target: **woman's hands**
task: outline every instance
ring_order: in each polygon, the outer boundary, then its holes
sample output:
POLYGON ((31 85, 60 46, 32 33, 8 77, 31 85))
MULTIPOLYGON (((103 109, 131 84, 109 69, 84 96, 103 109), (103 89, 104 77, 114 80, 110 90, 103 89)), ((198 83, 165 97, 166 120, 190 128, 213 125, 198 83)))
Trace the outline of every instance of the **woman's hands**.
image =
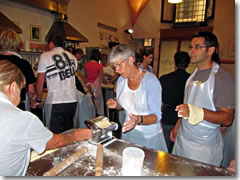
POLYGON ((126 121, 123 125, 122 130, 123 133, 129 131, 134 128, 135 128, 138 122, 138 116, 134 115, 131 113, 129 115, 130 120, 126 121))

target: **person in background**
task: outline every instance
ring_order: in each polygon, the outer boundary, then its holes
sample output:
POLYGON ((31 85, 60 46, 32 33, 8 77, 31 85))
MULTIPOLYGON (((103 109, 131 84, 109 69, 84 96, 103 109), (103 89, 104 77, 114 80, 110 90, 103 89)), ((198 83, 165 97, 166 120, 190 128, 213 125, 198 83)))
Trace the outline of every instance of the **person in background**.
POLYGON ((144 48, 141 52, 142 58, 142 62, 139 67, 143 69, 145 69, 150 72, 153 73, 153 69, 151 65, 149 64, 151 64, 153 60, 153 56, 154 54, 152 49, 148 49, 144 48))
POLYGON ((84 94, 88 94, 88 93, 92 94, 91 90, 87 87, 87 83, 86 74, 84 66, 87 61, 87 58, 85 58, 86 56, 84 54, 83 50, 79 48, 75 50, 74 51, 73 53, 77 60, 78 64, 78 68, 75 74, 76 76, 76 85, 78 90, 84 94))
POLYGON ((16 107, 20 101, 20 96, 21 88, 25 86, 25 79, 23 74, 17 66, 6 60, 0 61, 0 120, 0 139, 1 143, 0 154, 0 172, 1 176, 25 176, 29 163, 30 157, 30 153, 31 149, 40 154, 47 150, 53 149, 73 143, 79 141, 89 139, 92 137, 92 131, 89 129, 76 129, 73 133, 67 134, 54 134, 46 128, 38 117, 31 113, 20 109, 16 107))
POLYGON ((230 164, 230 162, 234 159, 236 151, 236 128, 237 124, 236 123, 237 121, 235 117, 231 125, 231 126, 226 127, 222 127, 223 131, 222 131, 224 143, 223 158, 222 163, 221 161, 221 166, 225 168, 227 168, 230 164))
POLYGON ((80 49, 76 49, 74 53, 74 54, 78 61, 78 67, 80 66, 75 73, 75 77, 76 85, 78 92, 78 97, 77 116, 77 121, 74 121, 74 127, 83 128, 88 128, 85 124, 84 122, 85 120, 95 118, 96 116, 94 101, 93 92, 92 94, 91 88, 87 86, 87 80, 85 76, 85 72, 84 65, 86 61, 84 59, 84 54, 82 50, 80 49))
POLYGON ((85 67, 84 69, 86 62, 87 64, 88 59, 86 55, 84 55, 84 53, 82 49, 79 48, 75 50, 74 51, 73 53, 77 60, 78 64, 78 71, 82 76, 82 77, 86 78, 86 76, 85 67))
POLYGON ((175 111, 177 105, 182 104, 183 102, 185 84, 187 79, 189 78, 190 74, 186 72, 186 68, 188 67, 190 61, 190 57, 187 52, 181 51, 180 52, 176 52, 174 56, 174 65, 175 71, 164 75, 159 78, 162 88, 162 118, 161 123, 162 121, 163 130, 166 142, 168 148, 168 152, 172 152, 173 143, 170 138, 170 133, 177 121, 178 120, 177 111, 175 111))
POLYGON ((126 117, 123 123, 122 130, 122 139, 129 142, 150 148, 167 152, 167 148, 162 130, 161 123, 160 124, 161 116, 161 86, 159 81, 156 76, 149 72, 145 70, 138 68, 135 64, 135 53, 133 49, 128 45, 116 45, 112 50, 109 55, 110 62, 114 67, 116 72, 120 74, 120 76, 117 81, 116 90, 116 99, 111 98, 107 100, 107 104, 109 108, 121 110, 123 108, 126 112, 126 117))
POLYGON ((101 86, 101 82, 103 82, 105 84, 109 84, 109 82, 104 78, 103 73, 103 68, 102 64, 97 63, 99 62, 101 58, 101 54, 99 50, 97 49, 93 49, 91 52, 90 56, 90 60, 85 64, 85 68, 87 80, 88 87, 90 88, 92 92, 94 97, 94 101, 97 115, 104 115, 104 106, 102 90, 101 86))
POLYGON ((139 53, 135 53, 135 63, 138 68, 142 62, 142 57, 139 53))
POLYGON ((77 69, 77 61, 75 57, 69 52, 63 49, 64 45, 64 41, 63 37, 59 36, 51 35, 48 39, 48 44, 50 51, 41 54, 38 67, 38 72, 37 78, 36 91, 37 97, 35 107, 39 102, 40 104, 42 99, 43 85, 46 78, 48 91, 46 100, 45 105, 45 111, 46 125, 49 129, 55 133, 60 133, 73 128, 73 120, 76 110, 78 97, 77 92, 75 80, 75 72, 77 69))
POLYGON ((118 74, 116 73, 112 67, 112 65, 108 63, 108 55, 106 54, 101 54, 101 61, 103 68, 103 74, 105 78, 111 82, 113 82, 118 78, 118 74))
POLYGON ((33 96, 35 92, 35 85, 36 79, 33 72, 32 68, 29 62, 23 59, 21 55, 18 53, 22 44, 22 41, 19 35, 13 30, 4 30, 6 31, 1 31, 0 36, 0 61, 3 60, 7 60, 11 62, 17 66, 22 72, 23 73, 26 80, 26 87, 22 88, 21 95, 21 103, 17 106, 23 110, 29 110, 30 112, 30 103, 33 96))
POLYGON ((228 126, 232 124, 235 108, 235 90, 233 77, 219 66, 219 58, 216 52, 218 45, 217 37, 212 32, 199 32, 194 35, 189 48, 190 50, 190 54, 191 62, 196 64, 197 68, 188 79, 185 86, 184 103, 175 107, 179 114, 177 115, 183 119, 179 119, 171 133, 171 139, 175 141, 172 153, 184 157, 206 163, 216 166, 220 166, 223 156, 223 152, 224 144, 221 132, 221 126, 228 126))

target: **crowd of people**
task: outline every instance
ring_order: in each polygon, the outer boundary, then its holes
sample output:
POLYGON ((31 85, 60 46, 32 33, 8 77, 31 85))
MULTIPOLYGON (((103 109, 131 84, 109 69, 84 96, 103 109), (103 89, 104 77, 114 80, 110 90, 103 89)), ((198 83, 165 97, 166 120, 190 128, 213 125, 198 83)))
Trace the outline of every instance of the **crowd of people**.
POLYGON ((83 125, 84 119, 104 115, 104 106, 123 113, 122 119, 119 115, 119 121, 121 125, 121 132, 120 139, 149 148, 169 153, 216 166, 235 169, 235 125, 235 87, 233 77, 221 68, 219 58, 217 53, 218 43, 217 37, 212 32, 199 32, 194 35, 189 46, 189 52, 181 51, 175 53, 174 58, 175 71, 157 78, 153 71, 152 65, 154 54, 152 49, 143 49, 139 54, 128 44, 120 44, 113 47, 108 55, 102 53, 97 49, 93 49, 88 59, 81 49, 77 49, 72 52, 66 51, 63 37, 52 35, 47 39, 49 50, 41 54, 38 66, 36 79, 30 64, 18 54, 21 44, 21 40, 18 34, 12 30, 0 32, 0 135, 0 139, 3 144, 0 150, 0 174, 4 176, 20 175, 24 176, 28 167, 31 150, 41 153, 47 150, 67 145, 74 142, 92 138, 92 131, 83 125), (30 104, 32 108, 37 108, 42 102, 42 97, 45 81, 47 86, 47 97, 44 103, 44 122, 31 112, 26 104, 30 104), (108 99, 104 105, 101 83, 107 84, 114 83, 114 89, 116 96, 108 99), (190 75, 186 70, 190 62, 197 65, 196 70, 190 75), (67 130, 76 128, 72 134, 62 134, 67 130), (81 121, 76 120, 76 114, 80 117, 81 121))

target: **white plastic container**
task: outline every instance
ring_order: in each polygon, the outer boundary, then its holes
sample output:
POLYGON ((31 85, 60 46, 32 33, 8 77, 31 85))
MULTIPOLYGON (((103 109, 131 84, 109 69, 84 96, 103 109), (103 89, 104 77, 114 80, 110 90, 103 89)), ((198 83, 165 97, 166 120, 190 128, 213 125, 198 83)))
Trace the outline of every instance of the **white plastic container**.
POLYGON ((144 163, 145 154, 143 150, 139 148, 135 147, 128 147, 124 149, 122 155, 122 167, 121 172, 123 176, 140 176, 142 175, 143 161, 144 163))

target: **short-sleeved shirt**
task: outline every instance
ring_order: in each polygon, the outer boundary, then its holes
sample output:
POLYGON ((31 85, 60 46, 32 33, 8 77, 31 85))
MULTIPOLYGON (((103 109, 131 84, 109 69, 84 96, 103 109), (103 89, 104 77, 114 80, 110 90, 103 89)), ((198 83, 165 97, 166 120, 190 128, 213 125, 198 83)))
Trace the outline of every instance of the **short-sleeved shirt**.
POLYGON ((28 87, 29 84, 32 84, 36 82, 36 78, 35 77, 31 66, 29 62, 23 59, 18 56, 14 55, 0 55, 0 60, 7 60, 16 65, 22 72, 26 80, 26 86, 27 87, 22 89, 21 96, 21 100, 25 100, 26 99, 25 94, 27 90, 26 88, 28 87))
MULTIPOLYGON (((234 109, 235 107, 235 85, 234 80, 230 73, 224 71, 220 66, 219 69, 217 73, 215 75, 215 80, 214 93, 213 100, 216 108, 230 108, 234 109)), ((194 81, 198 81, 205 82, 208 78, 211 72, 211 68, 204 70, 198 70, 195 75, 193 79, 194 81)))
POLYGON ((177 69, 176 71, 166 74, 160 77, 160 81, 162 88, 162 100, 164 104, 162 110, 162 124, 172 125, 176 125, 175 124, 178 118, 176 108, 176 106, 183 103, 184 95, 185 84, 190 75, 191 74, 187 73, 184 69, 177 69))
POLYGON ((1 144, 0 153, 0 176, 25 176, 29 164, 30 156, 30 150, 32 149, 39 154, 45 150, 47 142, 51 139, 53 135, 43 124, 38 117, 31 113, 27 111, 23 111, 18 108, 11 103, 8 98, 4 93, 0 92, 0 140, 1 144))
POLYGON ((85 64, 85 69, 87 77, 87 81, 90 82, 94 82, 99 76, 101 71, 103 71, 103 67, 102 64, 97 63, 99 62, 94 61, 90 61, 85 64))
POLYGON ((51 104, 68 103, 77 102, 77 92, 75 78, 75 72, 77 69, 77 59, 69 52, 60 47, 56 47, 50 51, 43 53, 40 57, 37 73, 46 73, 46 80, 48 91, 46 102, 47 104, 51 104))

